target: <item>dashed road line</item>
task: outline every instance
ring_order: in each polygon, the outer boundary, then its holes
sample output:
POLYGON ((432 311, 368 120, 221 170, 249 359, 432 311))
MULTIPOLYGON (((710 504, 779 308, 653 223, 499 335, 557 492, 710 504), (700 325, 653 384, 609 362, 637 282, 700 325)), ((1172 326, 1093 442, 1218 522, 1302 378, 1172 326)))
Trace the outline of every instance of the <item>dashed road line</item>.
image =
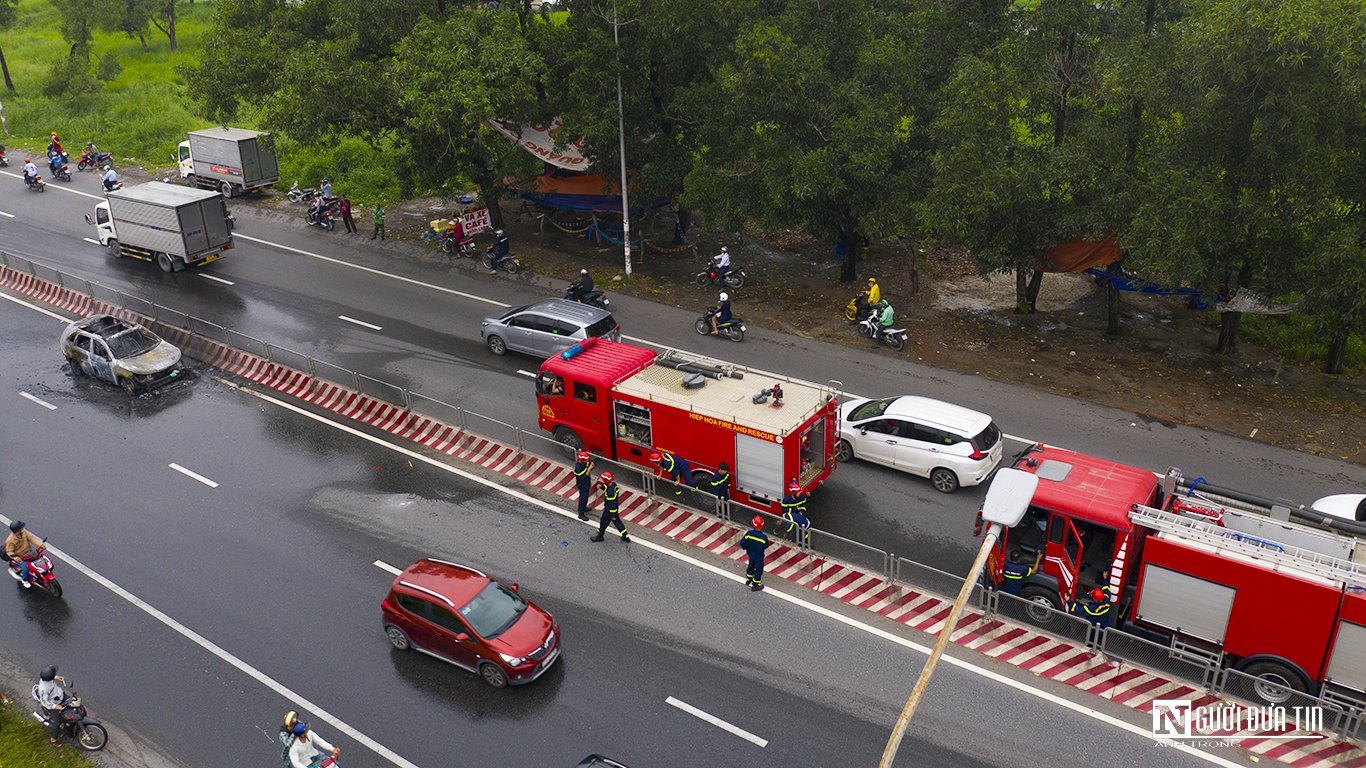
POLYGON ((532 378, 536 378, 537 374, 533 372, 521 369, 519 369, 516 373, 532 378))
POLYGON ((49 410, 56 410, 57 406, 51 404, 29 393, 20 391, 19 395, 49 410))
POLYGON ((197 273, 205 279, 231 286, 235 285, 235 282, 202 272, 197 273))
POLYGON ((374 560, 373 565, 382 570, 384 570, 396 576, 403 572, 402 570, 381 560, 374 560))
POLYGON ((767 746, 768 741, 758 736, 687 703, 677 699, 670 695, 665 702, 708 723, 757 745, 762 748, 767 746))
POLYGON ((338 319, 359 325, 375 331, 379 331, 383 328, 377 325, 354 319, 344 315, 338 315, 338 319))
POLYGON ((217 488, 219 484, 199 474, 176 463, 172 463, 167 465, 172 469, 181 473, 212 488, 217 488))
MULTIPOLYGON (((419 768, 416 764, 404 758, 308 699, 171 617, 60 549, 48 544, 46 551, 179 634, 273 691, 301 709, 311 712, 318 720, 322 720, 399 768, 419 768)), ((7 517, 0 514, 0 522, 7 525, 12 521, 7 517)))
POLYGON ((97 245, 103 246, 98 240, 91 238, 87 237, 83 237, 82 240, 89 243, 97 245))
POLYGON ((4 211, 0 211, 0 215, 9 218, 16 218, 16 214, 9 213, 4 211))

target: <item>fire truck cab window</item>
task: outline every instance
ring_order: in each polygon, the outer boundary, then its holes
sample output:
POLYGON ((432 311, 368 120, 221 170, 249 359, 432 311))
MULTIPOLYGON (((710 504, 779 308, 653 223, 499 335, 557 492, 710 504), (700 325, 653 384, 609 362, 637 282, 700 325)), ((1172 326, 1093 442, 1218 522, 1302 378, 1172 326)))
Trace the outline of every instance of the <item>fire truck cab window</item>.
POLYGON ((538 394, 553 396, 562 395, 564 392, 564 378, 554 373, 547 372, 543 372, 537 380, 537 390, 538 394))
POLYGON ((649 410, 643 407, 619 401, 615 403, 615 413, 616 435, 618 439, 625 440, 639 445, 648 447, 653 445, 651 434, 651 415, 649 410))
POLYGON ((589 403, 596 403, 596 388, 589 384, 575 382, 573 386, 574 394, 574 399, 589 403))

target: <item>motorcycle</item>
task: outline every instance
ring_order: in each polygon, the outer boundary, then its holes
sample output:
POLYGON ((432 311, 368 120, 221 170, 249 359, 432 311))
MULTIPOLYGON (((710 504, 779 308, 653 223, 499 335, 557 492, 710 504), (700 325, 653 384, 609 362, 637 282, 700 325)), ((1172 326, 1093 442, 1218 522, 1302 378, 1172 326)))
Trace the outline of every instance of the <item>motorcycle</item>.
MULTIPOLYGON (((108 738, 107 731, 99 721, 90 717, 70 681, 65 684, 67 695, 56 714, 62 722, 58 732, 72 739, 83 749, 91 752, 100 751, 106 746, 108 738)), ((40 705, 32 715, 42 722, 47 723, 47 716, 40 705)), ((35 702, 39 701, 39 688, 35 683, 31 692, 35 702)))
MULTIPOLYGON (((743 319, 735 317, 728 321, 717 321, 717 334, 734 342, 742 342, 746 329, 743 319)), ((711 316, 704 314, 695 321, 695 331, 701 335, 711 335, 711 316)))
POLYGON ((509 274, 515 274, 521 269, 516 254, 511 252, 501 257, 496 257, 490 248, 483 256, 483 266, 491 271, 495 271, 500 267, 505 268, 509 274))
POLYGON ((121 181, 117 181, 110 185, 105 185, 106 192, 112 191, 119 190, 124 188, 124 183, 121 181))
POLYGON ((866 338, 876 338, 875 334, 881 333, 881 340, 889 347, 895 351, 900 351, 904 348, 906 341, 906 329, 893 327, 882 330, 875 314, 871 312, 858 324, 858 334, 866 338))
POLYGON ((335 218, 339 213, 339 203, 335 202, 325 204, 316 210, 311 209, 305 213, 305 219, 307 224, 311 226, 318 226, 327 231, 332 231, 335 227, 335 218))
POLYGON ((42 193, 45 189, 46 183, 43 181, 41 176, 35 176, 31 179, 25 178, 26 189, 35 190, 42 193))
POLYGON ((4 145, 0 144, 0 167, 7 167, 9 166, 4 145))
POLYGON ((868 293, 864 291, 851 298, 844 310, 844 315, 845 319, 851 322, 857 322, 862 315, 871 309, 866 301, 868 293))
POLYGON ((291 187, 286 193, 287 199, 292 203, 297 204, 311 200, 318 196, 318 190, 314 188, 300 188, 296 179, 291 187))
POLYGON ((695 281, 698 286, 705 287, 709 285, 737 288, 743 286, 747 276, 743 268, 733 265, 721 270, 714 261, 708 263, 707 267, 696 275, 695 281))
MULTIPOLYGON (((42 545, 35 554, 26 556, 22 559, 29 564, 31 577, 30 584, 46 591, 56 598, 62 598, 63 589, 53 572, 54 564, 46 552, 46 548, 42 545)), ((10 559, 8 566, 10 575, 22 586, 23 580, 21 567, 19 561, 10 559)), ((45 546, 46 537, 42 542, 45 546)))
POLYGON ((93 156, 88 149, 83 149, 81 158, 78 161, 77 167, 78 171, 93 170, 106 164, 110 164, 112 160, 112 153, 108 152, 98 152, 93 156))
POLYGON ((472 238, 468 237, 456 238, 454 229, 448 229, 441 236, 439 245, 443 253, 469 258, 475 257, 476 247, 472 238))
POLYGON ((67 154, 64 150, 60 156, 62 161, 54 167, 50 162, 50 168, 53 175, 61 181, 70 182, 72 178, 69 165, 67 163, 67 154))
POLYGON ((605 291, 596 289, 583 295, 580 294, 577 288, 577 283, 572 283, 566 288, 564 299, 574 301, 606 310, 610 302, 605 295, 605 291))

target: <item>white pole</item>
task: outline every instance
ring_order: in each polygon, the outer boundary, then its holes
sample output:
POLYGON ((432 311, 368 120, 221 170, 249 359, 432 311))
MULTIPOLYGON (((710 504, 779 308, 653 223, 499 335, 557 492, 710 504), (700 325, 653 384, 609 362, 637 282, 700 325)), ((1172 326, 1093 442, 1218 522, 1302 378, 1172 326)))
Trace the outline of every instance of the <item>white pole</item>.
POLYGON ((623 219, 624 272, 628 279, 632 273, 629 210, 625 153, 624 126, 624 115, 620 66, 619 35, 619 23, 616 4, 614 2, 614 16, 613 20, 614 42, 617 48, 617 61, 618 65, 617 88, 619 127, 620 185, 623 219))

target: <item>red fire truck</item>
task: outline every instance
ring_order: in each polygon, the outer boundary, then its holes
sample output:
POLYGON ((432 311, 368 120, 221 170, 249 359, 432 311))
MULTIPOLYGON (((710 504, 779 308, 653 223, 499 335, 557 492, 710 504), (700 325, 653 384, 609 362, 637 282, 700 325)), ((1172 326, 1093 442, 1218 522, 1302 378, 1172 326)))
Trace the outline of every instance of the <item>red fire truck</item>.
MULTIPOLYGON (((1116 617, 1114 625, 1127 632, 1236 669, 1256 679, 1247 692, 1267 703, 1283 703, 1296 691, 1318 693, 1360 704, 1366 701, 1366 548, 1358 539, 1177 492, 1179 475, 1172 471, 1163 479, 1152 472, 1052 447, 1038 446, 1021 455, 1015 467, 1035 474, 1041 480, 1022 523, 1005 532, 988 562, 988 580, 1000 585, 1006 554, 1015 549, 1028 564, 1042 547, 1045 557, 1039 569, 1022 582, 1021 597, 1057 609, 1101 586, 1108 586, 1116 617)), ((1057 615, 1045 610, 1032 610, 1029 618, 1044 624, 1057 615)))
POLYGON ((575 449, 583 447, 609 458, 653 468, 648 461, 652 451, 665 451, 684 459, 704 477, 725 461, 733 476, 731 499, 766 511, 775 511, 787 485, 793 478, 809 493, 834 470, 840 394, 836 386, 819 386, 783 377, 761 376, 732 365, 671 351, 663 353, 601 339, 589 339, 547 359, 541 366, 536 387, 540 428, 553 434, 555 439, 575 449))

